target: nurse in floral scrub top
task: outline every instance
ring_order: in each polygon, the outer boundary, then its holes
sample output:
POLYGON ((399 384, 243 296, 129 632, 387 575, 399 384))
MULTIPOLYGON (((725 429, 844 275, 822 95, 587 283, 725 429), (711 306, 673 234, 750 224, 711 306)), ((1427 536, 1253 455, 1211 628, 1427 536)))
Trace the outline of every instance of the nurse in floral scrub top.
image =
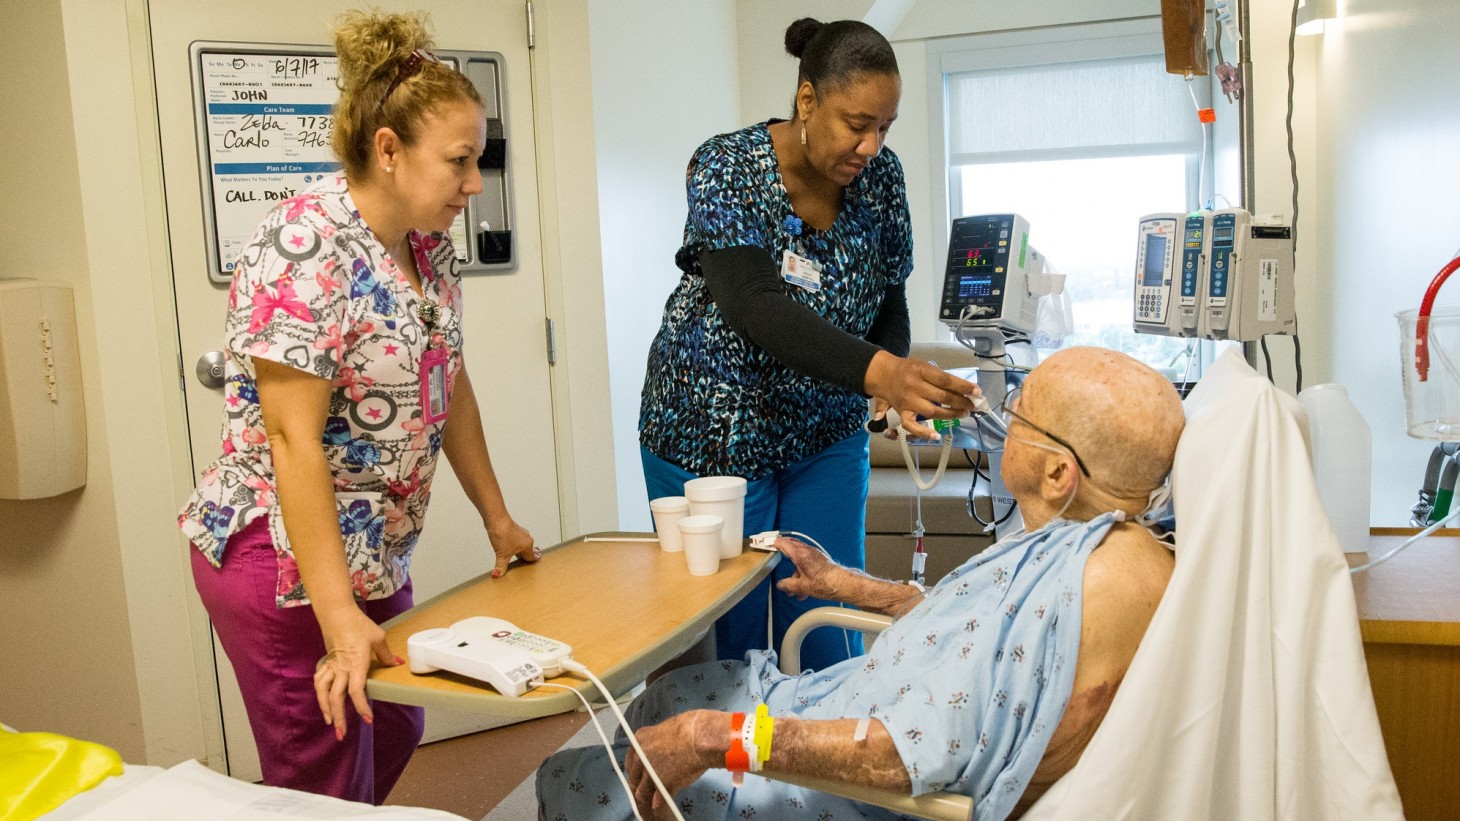
POLYGON ((495 554, 495 577, 515 558, 534 562, 539 554, 531 535, 511 518, 494 474, 461 346, 462 293, 448 228, 482 185, 476 163, 486 139, 483 101, 467 79, 434 58, 423 20, 416 15, 351 12, 335 30, 342 93, 334 114, 333 146, 344 168, 270 211, 240 255, 229 296, 223 456, 206 469, 179 519, 192 544, 195 583, 240 683, 267 783, 379 804, 384 800, 421 739, 424 716, 419 708, 369 701, 363 687, 371 664, 400 664, 379 624, 412 606, 410 560, 422 529, 438 455, 443 452, 481 516, 495 554))

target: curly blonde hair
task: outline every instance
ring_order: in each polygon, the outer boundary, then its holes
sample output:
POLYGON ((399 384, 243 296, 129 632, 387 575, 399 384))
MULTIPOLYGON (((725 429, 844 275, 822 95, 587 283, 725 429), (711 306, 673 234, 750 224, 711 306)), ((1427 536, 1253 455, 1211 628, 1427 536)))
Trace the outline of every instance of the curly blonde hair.
POLYGON ((428 52, 434 48, 425 13, 388 14, 377 10, 352 10, 339 17, 333 32, 336 52, 339 58, 339 85, 341 93, 336 109, 331 145, 349 177, 359 178, 368 174, 373 153, 374 134, 382 127, 390 127, 406 145, 413 145, 423 116, 439 106, 455 102, 483 103, 479 93, 465 76, 446 65, 432 61, 422 61, 419 71, 396 84, 402 68, 417 50, 428 52))

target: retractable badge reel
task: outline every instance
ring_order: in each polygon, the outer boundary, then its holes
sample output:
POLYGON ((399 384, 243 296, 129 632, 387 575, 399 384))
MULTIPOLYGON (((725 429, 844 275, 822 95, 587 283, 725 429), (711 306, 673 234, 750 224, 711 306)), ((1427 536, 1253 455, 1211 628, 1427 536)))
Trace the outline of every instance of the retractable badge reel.
POLYGON ((423 413, 423 421, 427 424, 434 424, 445 420, 448 412, 449 398, 447 383, 447 370, 450 359, 450 352, 434 330, 441 315, 441 309, 434 301, 424 298, 416 303, 416 314, 422 325, 428 341, 426 350, 422 356, 420 371, 420 403, 423 413))

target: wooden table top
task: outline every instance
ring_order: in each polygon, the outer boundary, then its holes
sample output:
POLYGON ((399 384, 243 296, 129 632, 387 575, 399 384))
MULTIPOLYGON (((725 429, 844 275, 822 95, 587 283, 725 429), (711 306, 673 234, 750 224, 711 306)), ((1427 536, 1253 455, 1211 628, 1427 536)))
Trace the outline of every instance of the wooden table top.
MULTIPOLYGON (((690 648, 714 623, 775 567, 781 555, 748 549, 738 557, 721 561, 719 572, 708 576, 689 575, 682 553, 664 553, 648 533, 593 533, 544 550, 542 558, 532 565, 517 564, 500 580, 481 575, 384 623, 391 646, 405 650, 409 636, 423 629, 448 626, 471 616, 488 615, 507 620, 522 629, 564 642, 573 647, 573 656, 616 693, 627 692, 653 670, 690 648)), ((576 695, 556 688, 538 688, 515 698, 502 696, 483 683, 442 671, 417 677, 404 665, 373 670, 366 687, 369 697, 400 703, 447 708, 500 716, 530 718, 570 711, 580 705, 576 695)), ((575 688, 592 700, 599 696, 593 684, 570 674, 548 680, 575 688)))
MULTIPOLYGON (((1460 646, 1460 530, 1442 530, 1418 541, 1388 561, 1352 576, 1364 641, 1372 643, 1431 644, 1460 646)), ((1346 554, 1351 567, 1380 558, 1401 544, 1417 531, 1413 529, 1377 528, 1372 531, 1368 554, 1346 554)))

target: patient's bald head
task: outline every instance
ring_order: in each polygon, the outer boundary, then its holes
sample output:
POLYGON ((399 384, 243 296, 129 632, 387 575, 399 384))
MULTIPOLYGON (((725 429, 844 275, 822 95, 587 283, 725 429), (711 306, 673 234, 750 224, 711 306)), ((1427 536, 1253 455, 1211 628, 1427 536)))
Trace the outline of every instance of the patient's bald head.
POLYGON ((1019 412, 1069 442, 1079 454, 1090 473, 1077 500, 1085 496, 1084 489, 1103 493, 1112 502, 1138 513, 1148 497, 1170 471, 1184 419, 1180 398, 1170 382, 1155 370, 1123 353, 1103 348, 1077 347, 1056 352, 1030 373, 1019 398, 1019 412))

